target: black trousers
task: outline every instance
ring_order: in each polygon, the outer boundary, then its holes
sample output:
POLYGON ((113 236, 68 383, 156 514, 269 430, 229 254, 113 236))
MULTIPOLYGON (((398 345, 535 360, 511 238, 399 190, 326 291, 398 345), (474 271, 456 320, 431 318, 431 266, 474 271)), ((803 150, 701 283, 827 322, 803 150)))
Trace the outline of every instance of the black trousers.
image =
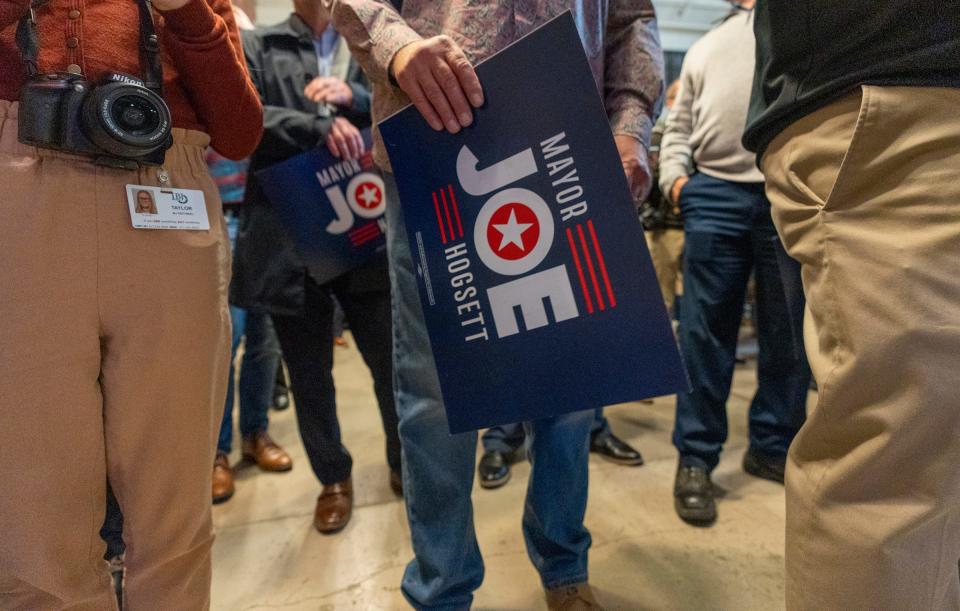
POLYGON ((391 307, 389 289, 356 292, 347 290, 348 278, 342 277, 322 286, 308 278, 306 282, 306 306, 301 316, 272 315, 290 377, 300 434, 313 470, 324 486, 350 478, 353 458, 341 441, 332 372, 334 343, 333 328, 334 306, 331 296, 335 295, 342 307, 359 350, 372 375, 386 438, 386 456, 390 469, 399 472, 401 467, 401 450, 397 429, 398 421, 393 392, 391 307))

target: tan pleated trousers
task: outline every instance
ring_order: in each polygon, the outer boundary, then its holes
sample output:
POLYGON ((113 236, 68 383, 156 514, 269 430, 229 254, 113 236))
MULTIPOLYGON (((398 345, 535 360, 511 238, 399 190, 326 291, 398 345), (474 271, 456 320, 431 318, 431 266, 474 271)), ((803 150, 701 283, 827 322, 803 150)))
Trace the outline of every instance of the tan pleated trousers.
POLYGON ((943 610, 960 608, 960 222, 960 89, 867 87, 796 122, 772 142, 762 162, 775 222, 788 252, 802 263, 807 308, 805 336, 808 357, 820 388, 820 401, 791 447, 787 471, 786 593, 789 610, 943 610))
POLYGON ((123 512, 127 550, 126 607, 129 611, 206 609, 209 605, 212 532, 210 492, 215 439, 222 414, 229 355, 229 316, 226 299, 230 257, 218 195, 202 159, 208 136, 178 129, 165 165, 172 187, 204 190, 211 229, 199 232, 132 229, 125 193, 125 184, 159 185, 157 168, 129 171, 101 167, 78 157, 26 147, 17 143, 17 105, 0 101, 0 609, 115 609, 98 530, 103 522, 108 475, 123 512))
POLYGON ((683 278, 682 269, 682 258, 684 246, 684 229, 657 229, 644 232, 645 237, 667 311, 671 311, 678 294, 678 287, 682 287, 683 278))

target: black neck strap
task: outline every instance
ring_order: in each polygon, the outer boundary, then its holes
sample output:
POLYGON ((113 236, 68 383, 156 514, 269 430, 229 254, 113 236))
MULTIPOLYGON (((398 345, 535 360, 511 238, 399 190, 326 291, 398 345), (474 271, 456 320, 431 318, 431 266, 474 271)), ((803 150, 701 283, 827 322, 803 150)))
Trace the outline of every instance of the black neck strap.
POLYGON ((151 8, 150 0, 137 0, 139 11, 139 17, 141 38, 142 60, 145 70, 145 86, 162 96, 163 75, 159 39, 156 31, 151 8))
POLYGON ((44 4, 46 0, 33 0, 28 11, 20 20, 16 29, 15 38, 27 76, 32 78, 38 71, 39 37, 37 32, 35 10, 44 4))
MULTIPOLYGON (((138 4, 141 54, 141 58, 145 71, 144 83, 146 87, 162 96, 163 74, 159 40, 153 19, 150 0, 135 0, 138 4)), ((38 73, 39 39, 37 28, 35 11, 49 1, 47 0, 33 0, 30 9, 18 23, 15 38, 27 76, 32 77, 38 73)))

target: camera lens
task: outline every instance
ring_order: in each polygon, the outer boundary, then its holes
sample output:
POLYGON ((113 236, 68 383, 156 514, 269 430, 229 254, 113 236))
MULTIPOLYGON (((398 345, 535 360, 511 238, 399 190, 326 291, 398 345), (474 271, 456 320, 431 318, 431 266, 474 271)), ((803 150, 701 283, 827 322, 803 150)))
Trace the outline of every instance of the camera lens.
POLYGON ((143 136, 153 133, 160 124, 160 114, 155 105, 143 97, 130 95, 124 95, 115 101, 110 110, 112 116, 117 126, 124 131, 136 136, 143 136))
POLYGON ((144 156, 169 145, 171 129, 171 116, 168 108, 161 96, 141 85, 123 81, 108 83, 94 88, 84 103, 84 131, 95 144, 109 154, 127 158, 144 156))

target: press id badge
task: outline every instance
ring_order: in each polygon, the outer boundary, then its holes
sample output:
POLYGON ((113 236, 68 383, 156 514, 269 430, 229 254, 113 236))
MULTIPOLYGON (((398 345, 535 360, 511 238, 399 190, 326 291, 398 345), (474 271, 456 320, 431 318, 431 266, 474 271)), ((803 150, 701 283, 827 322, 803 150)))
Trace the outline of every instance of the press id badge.
POLYGON ((198 190, 176 189, 137 185, 126 185, 128 203, 133 227, 137 229, 209 230, 210 226, 203 192, 198 190))

